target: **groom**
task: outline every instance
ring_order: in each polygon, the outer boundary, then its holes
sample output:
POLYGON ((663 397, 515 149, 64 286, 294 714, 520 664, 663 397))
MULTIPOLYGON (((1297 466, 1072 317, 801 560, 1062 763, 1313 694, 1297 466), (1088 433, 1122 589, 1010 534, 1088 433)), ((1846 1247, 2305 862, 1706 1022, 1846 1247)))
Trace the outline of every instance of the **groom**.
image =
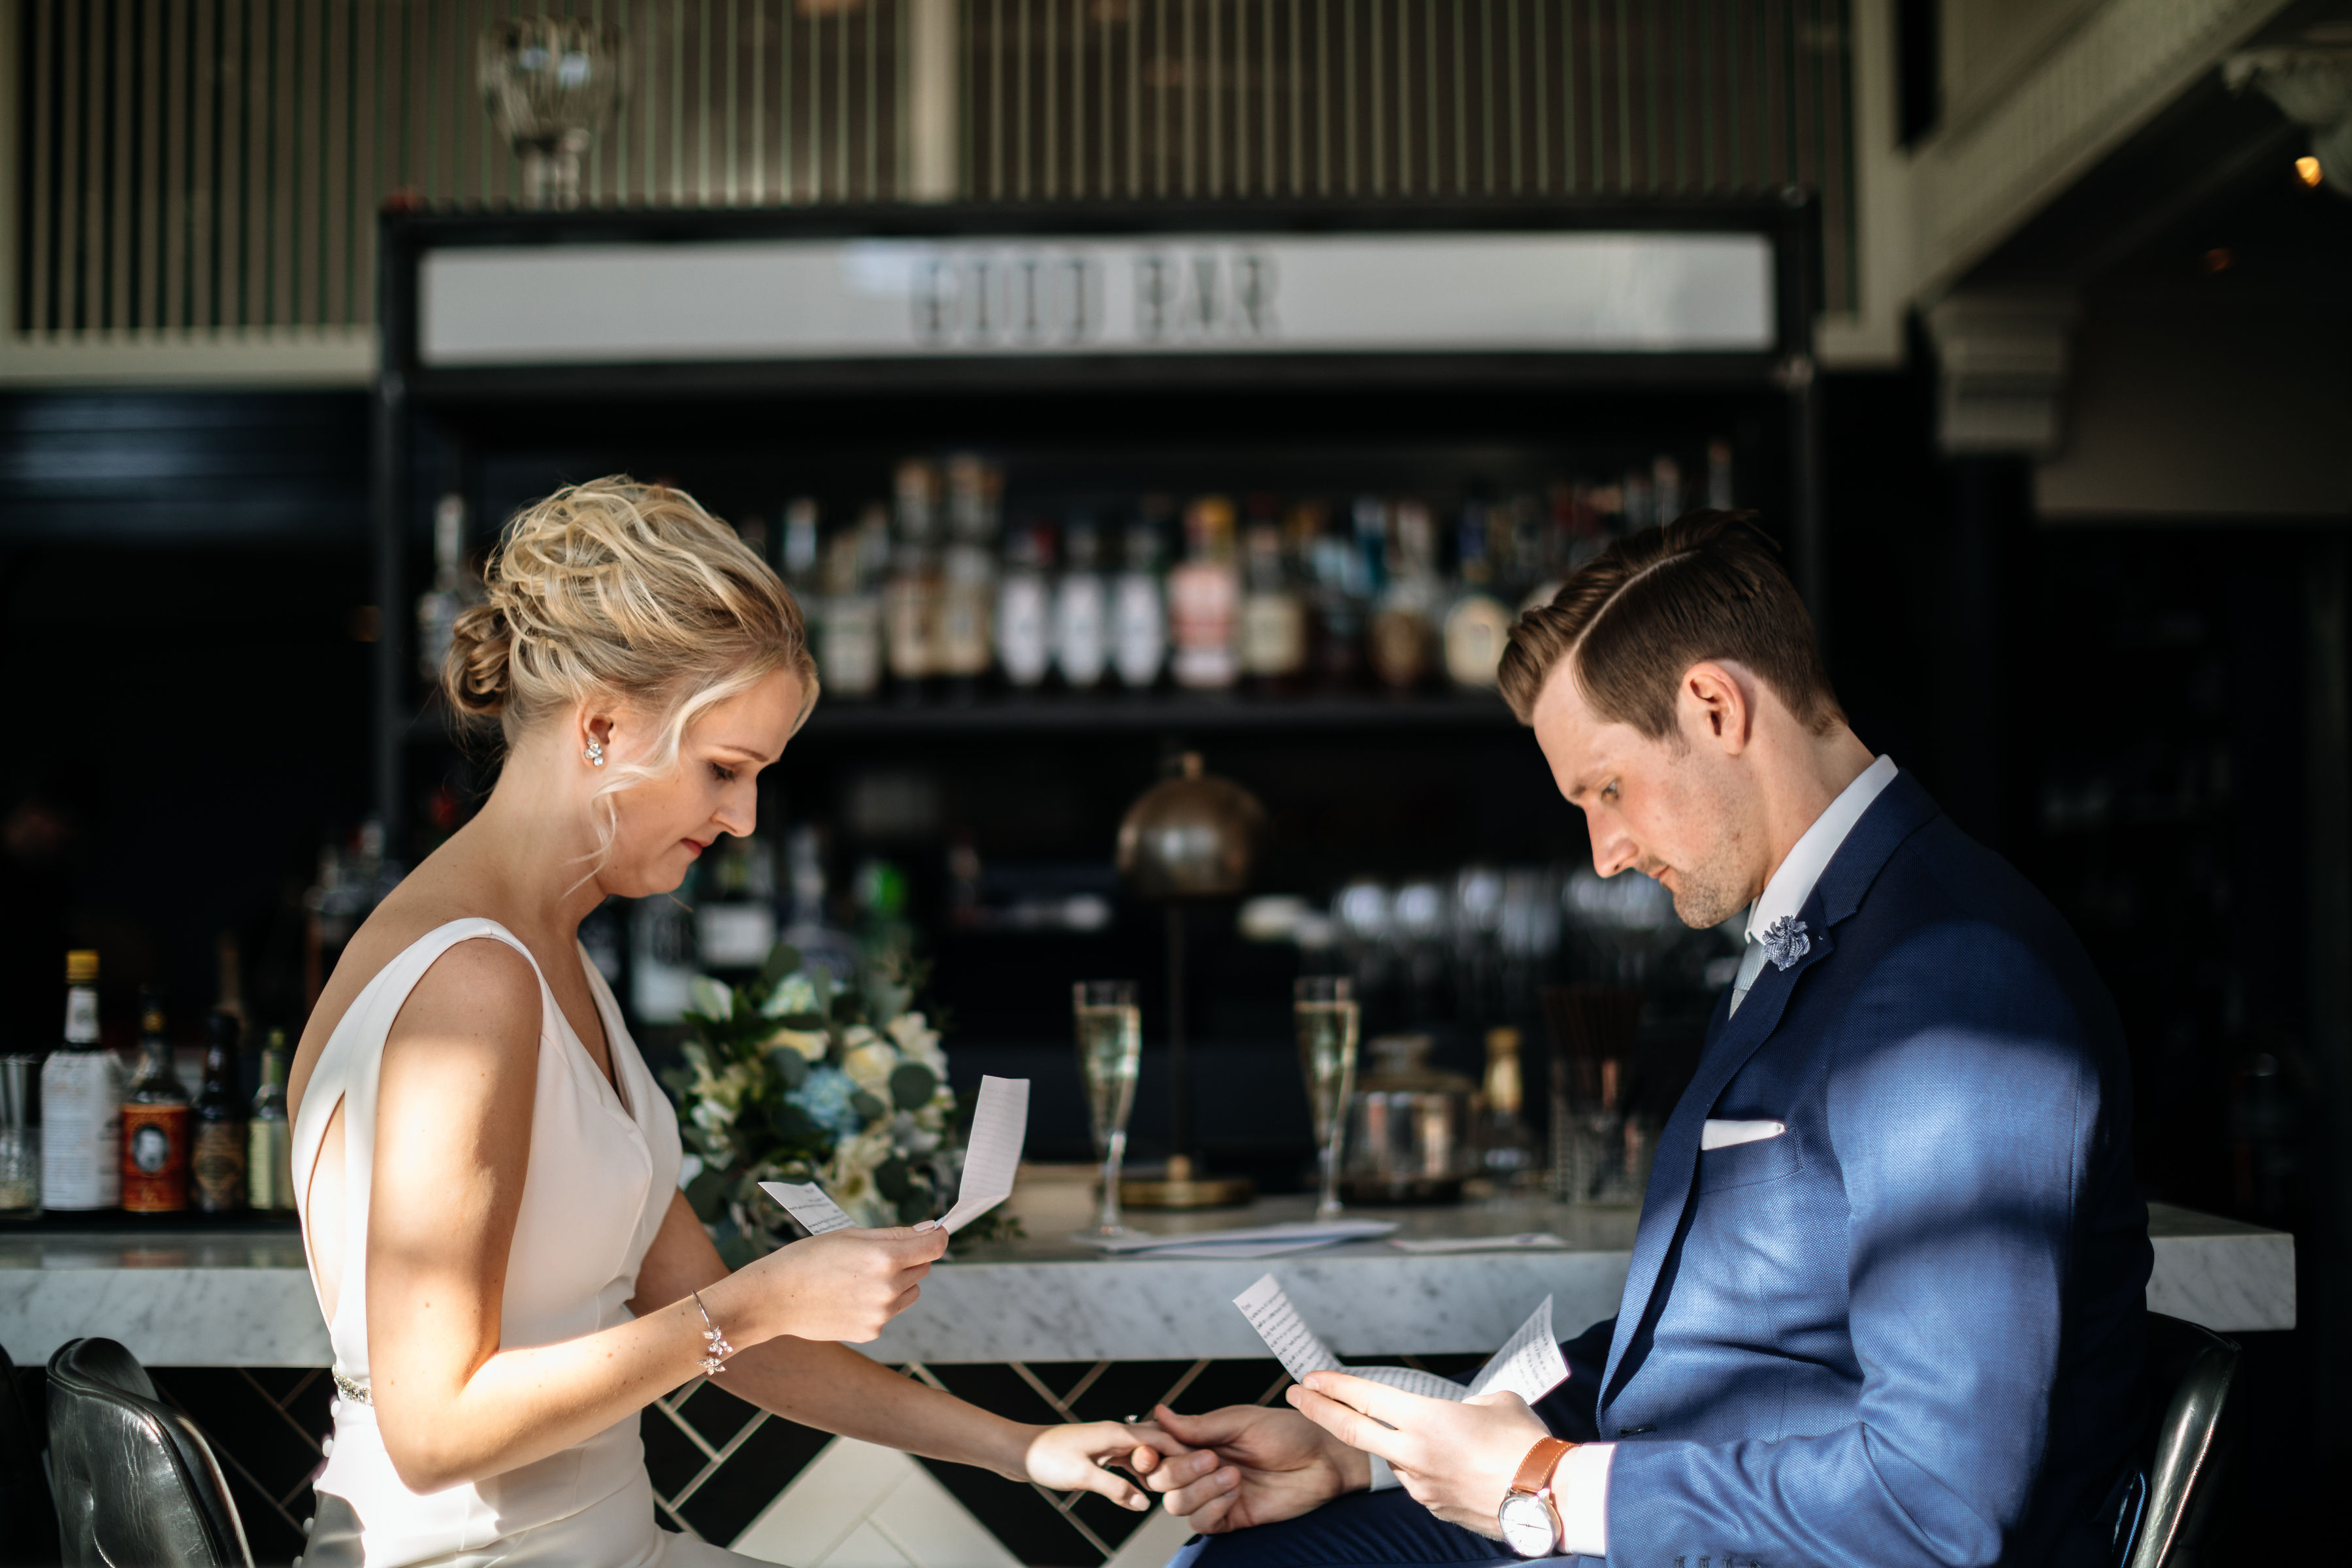
POLYGON ((2148 1240, 2130 1168, 2126 1063, 2113 1005, 2063 920, 2010 866, 1961 834, 1913 779, 1856 739, 1831 691, 1805 613, 1769 545, 1739 515, 1700 511, 1617 543, 1517 626, 1502 666, 1502 690, 1539 743, 1563 796, 1585 811, 1598 871, 1654 876, 1693 928, 1746 912, 1747 949, 1693 1081, 1661 1134, 1619 1314, 1566 1347, 1572 1378, 1534 1410, 1507 1394, 1453 1405, 1326 1373, 1287 1391, 1291 1409, 1239 1407, 1158 1420, 1199 1452, 1155 1461, 1147 1483, 1202 1532, 1171 1568, 1315 1568, 1581 1556, 1649 1568, 2109 1563, 2137 1519, 2136 1446, 2148 1240))

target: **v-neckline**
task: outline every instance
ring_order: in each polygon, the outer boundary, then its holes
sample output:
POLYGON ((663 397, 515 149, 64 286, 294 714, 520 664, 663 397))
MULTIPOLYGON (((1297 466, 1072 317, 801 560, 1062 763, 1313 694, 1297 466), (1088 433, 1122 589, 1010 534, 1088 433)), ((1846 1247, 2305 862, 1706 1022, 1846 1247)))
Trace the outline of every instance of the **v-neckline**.
POLYGON ((599 1070, 593 1056, 566 1014, 542 972, 541 980, 576 1052, 612 1100, 623 1120, 637 1131, 643 1131, 628 1095, 623 1087, 624 1070, 620 1058, 620 1032, 605 1005, 606 992, 584 949, 575 942, 574 953, 581 965, 582 977, 604 1039, 609 1070, 599 1070))

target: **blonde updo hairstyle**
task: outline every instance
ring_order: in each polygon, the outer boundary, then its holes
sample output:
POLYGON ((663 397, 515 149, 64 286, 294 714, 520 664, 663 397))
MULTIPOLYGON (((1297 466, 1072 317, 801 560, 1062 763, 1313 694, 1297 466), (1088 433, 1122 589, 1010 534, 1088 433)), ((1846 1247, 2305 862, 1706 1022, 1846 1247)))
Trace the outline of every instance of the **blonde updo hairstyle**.
POLYGON ((614 794, 676 770, 683 731, 697 715, 782 669, 802 685, 801 722, 814 707, 819 685, 801 610, 771 567, 686 492, 614 476, 568 487, 518 512, 506 525, 485 569, 486 602, 460 613, 443 669, 443 689, 455 712, 475 721, 497 721, 508 747, 538 724, 589 700, 620 699, 658 725, 656 742, 638 763, 608 767, 594 794, 602 864, 615 833, 614 794))

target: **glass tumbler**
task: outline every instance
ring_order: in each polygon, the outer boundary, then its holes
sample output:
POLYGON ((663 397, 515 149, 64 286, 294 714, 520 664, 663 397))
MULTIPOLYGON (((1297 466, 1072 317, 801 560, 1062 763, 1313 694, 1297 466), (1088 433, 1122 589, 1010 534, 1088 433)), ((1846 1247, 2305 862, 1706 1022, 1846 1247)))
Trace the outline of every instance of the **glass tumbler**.
POLYGON ((0 1219, 36 1217, 41 1208, 39 1128, 32 1123, 38 1069, 37 1058, 27 1056, 0 1056, 0 1219))
POLYGON ((1313 976, 1297 979, 1294 987, 1294 1016, 1303 1075, 1312 1111, 1320 1177, 1317 1218, 1329 1219, 1342 1213, 1338 1194, 1349 1109, 1352 1100, 1360 1020, 1351 979, 1337 976, 1313 976))
POLYGON ((1076 1036, 1080 1068, 1087 1093, 1095 1149, 1102 1165, 1102 1194, 1095 1236, 1114 1237, 1131 1234, 1122 1222, 1119 1200, 1120 1178, 1139 1066, 1140 1018, 1133 981, 1083 981, 1073 985, 1076 1036))

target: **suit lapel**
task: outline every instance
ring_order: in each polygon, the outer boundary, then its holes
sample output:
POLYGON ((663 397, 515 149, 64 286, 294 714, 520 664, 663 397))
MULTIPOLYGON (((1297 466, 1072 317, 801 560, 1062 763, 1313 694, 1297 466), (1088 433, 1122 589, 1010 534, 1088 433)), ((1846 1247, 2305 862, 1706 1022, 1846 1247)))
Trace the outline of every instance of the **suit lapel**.
MULTIPOLYGON (((1785 972, 1767 963, 1738 1010, 1724 1020, 1702 1056, 1699 1067, 1661 1133, 1645 1194, 1628 1276, 1601 1386, 1604 1398, 1613 1390, 1618 1369, 1644 1314, 1689 1198, 1705 1122, 1725 1088, 1777 1026, 1799 976, 1827 957, 1832 945, 1825 934, 1785 972)), ((1801 916, 1812 930, 1824 924, 1811 900, 1801 916)))
POLYGON ((1737 1013, 1721 1015, 1696 1073, 1659 1137, 1598 1403, 1604 1411, 1615 1392, 1621 1364, 1651 1305, 1651 1299, 1689 1202, 1705 1122, 1726 1087, 1777 1028, 1800 978, 1834 951, 1831 930, 1855 911, 1869 886, 1902 841, 1937 813, 1933 802, 1908 773, 1897 773, 1856 823, 1803 905, 1800 916, 1811 938, 1808 951, 1785 971, 1769 963, 1759 974, 1737 1013))

